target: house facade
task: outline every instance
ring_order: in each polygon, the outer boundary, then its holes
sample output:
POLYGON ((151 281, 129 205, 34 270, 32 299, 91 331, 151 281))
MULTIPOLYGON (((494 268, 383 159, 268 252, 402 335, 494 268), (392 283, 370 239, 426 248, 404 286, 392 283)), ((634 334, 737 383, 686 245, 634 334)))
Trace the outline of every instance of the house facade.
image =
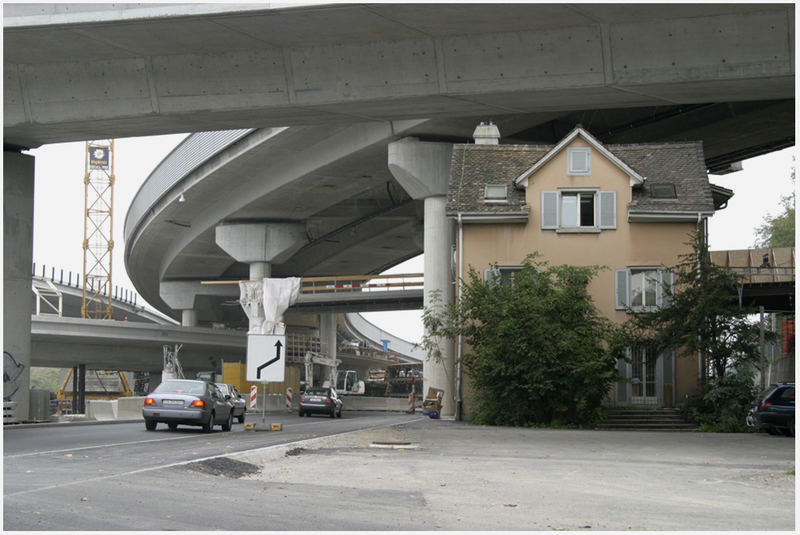
MULTIPOLYGON (((518 268, 529 254, 536 252, 551 265, 598 265, 607 267, 590 283, 589 291, 599 311, 614 322, 623 323, 628 313, 645 313, 665 303, 662 288, 673 283, 673 273, 667 268, 678 264, 680 256, 690 251, 690 235, 699 229, 705 236, 707 218, 724 205, 732 193, 709 184, 701 142, 655 143, 605 146, 582 127, 576 127, 556 145, 500 145, 498 129, 490 124, 476 128, 476 143, 454 145, 446 212, 457 224, 456 281, 471 267, 492 277, 518 268)), ((697 390, 698 364, 697 357, 676 357, 672 351, 656 355, 631 347, 630 362, 619 361, 620 373, 625 380, 617 383, 608 401, 616 405, 672 407, 697 390)), ((462 389, 463 409, 468 413, 473 393, 467 388, 462 389)))

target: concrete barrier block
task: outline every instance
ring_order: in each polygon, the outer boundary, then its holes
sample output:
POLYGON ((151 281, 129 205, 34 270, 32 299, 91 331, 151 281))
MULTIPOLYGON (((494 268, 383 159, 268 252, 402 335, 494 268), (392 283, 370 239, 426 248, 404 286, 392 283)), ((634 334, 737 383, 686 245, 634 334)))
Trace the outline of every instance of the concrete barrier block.
POLYGON ((122 397, 117 400, 118 406, 118 419, 123 420, 142 419, 142 410, 145 397, 122 397))
POLYGON ((86 400, 86 407, 87 417, 90 419, 102 421, 117 419, 117 400, 86 400))

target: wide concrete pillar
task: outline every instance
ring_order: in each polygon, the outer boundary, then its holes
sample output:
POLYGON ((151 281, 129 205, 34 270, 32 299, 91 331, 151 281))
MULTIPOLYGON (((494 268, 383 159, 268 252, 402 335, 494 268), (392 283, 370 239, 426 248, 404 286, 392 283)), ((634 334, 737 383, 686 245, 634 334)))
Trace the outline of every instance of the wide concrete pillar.
MULTIPOLYGON (((251 281, 271 277, 271 263, 281 263, 287 260, 308 241, 304 223, 268 222, 264 223, 230 223, 217 225, 215 239, 217 244, 237 261, 249 264, 249 274, 251 281)), ((256 330, 263 322, 264 318, 258 311, 257 306, 248 314, 250 331, 256 330)))
POLYGON ((16 402, 16 417, 20 420, 27 420, 29 415, 30 389, 32 292, 31 287, 31 274, 33 243, 34 183, 34 158, 14 151, 4 151, 3 180, 4 184, 3 207, 3 248, 3 273, 4 281, 3 308, 4 400, 16 402))
POLYGON ((308 242, 304 223, 269 223, 237 223, 221 224, 216 227, 215 234, 216 243, 237 261, 250 264, 252 269, 261 269, 265 263, 281 263, 287 260, 298 250, 308 242))
POLYGON ((162 300, 174 310, 180 310, 182 315, 182 326, 191 327, 197 326, 196 299, 198 295, 238 296, 239 292, 238 287, 227 285, 203 285, 198 281, 162 281, 159 285, 159 294, 162 300))
MULTIPOLYGON (((424 305, 426 309, 440 308, 453 303, 454 289, 451 266, 452 248, 454 241, 454 224, 446 215, 446 196, 450 173, 452 144, 422 142, 412 139, 403 139, 389 145, 388 161, 390 172, 414 199, 424 199, 424 305)), ((447 417, 455 415, 455 359, 454 344, 452 340, 440 339, 438 343, 443 362, 438 363, 427 360, 423 363, 423 396, 430 386, 445 390, 441 415, 447 417)))

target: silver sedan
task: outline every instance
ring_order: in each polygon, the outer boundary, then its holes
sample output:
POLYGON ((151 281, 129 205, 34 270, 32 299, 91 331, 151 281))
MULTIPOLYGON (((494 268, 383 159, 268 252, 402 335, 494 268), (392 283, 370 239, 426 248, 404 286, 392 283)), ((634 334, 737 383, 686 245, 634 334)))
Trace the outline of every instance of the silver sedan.
POLYGON ((230 431, 232 426, 233 412, 233 405, 230 400, 230 396, 224 396, 213 383, 196 380, 175 379, 162 382, 151 394, 146 397, 142 411, 146 429, 151 431, 156 429, 157 423, 167 423, 170 429, 174 429, 180 424, 196 426, 202 426, 204 432, 212 432, 214 425, 221 425, 222 431, 230 431))

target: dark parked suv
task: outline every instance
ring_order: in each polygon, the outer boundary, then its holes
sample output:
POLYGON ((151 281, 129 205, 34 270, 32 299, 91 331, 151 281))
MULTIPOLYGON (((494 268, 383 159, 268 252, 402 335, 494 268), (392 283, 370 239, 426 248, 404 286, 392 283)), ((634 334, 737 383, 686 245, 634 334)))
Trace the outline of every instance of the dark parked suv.
POLYGON ((757 397, 753 413, 754 417, 754 424, 757 429, 765 430, 773 435, 782 432, 789 436, 794 436, 795 430, 795 383, 782 383, 780 384, 772 384, 757 397))

